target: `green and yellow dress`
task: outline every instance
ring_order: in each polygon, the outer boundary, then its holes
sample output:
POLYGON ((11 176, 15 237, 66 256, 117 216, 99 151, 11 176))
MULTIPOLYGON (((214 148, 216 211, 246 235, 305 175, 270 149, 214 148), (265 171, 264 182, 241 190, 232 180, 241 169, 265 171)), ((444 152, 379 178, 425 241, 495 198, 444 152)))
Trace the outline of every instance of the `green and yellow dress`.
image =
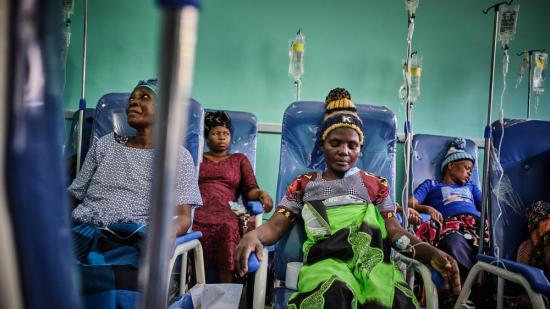
POLYGON ((404 281, 402 273, 396 267, 391 256, 391 245, 381 212, 393 211, 393 206, 387 195, 387 185, 384 179, 359 170, 343 179, 329 181, 323 180, 320 173, 302 175, 293 182, 278 208, 278 212, 291 216, 300 215, 303 219, 307 240, 303 243, 304 265, 301 269, 298 278, 298 292, 291 295, 288 308, 419 308, 416 299, 404 281))

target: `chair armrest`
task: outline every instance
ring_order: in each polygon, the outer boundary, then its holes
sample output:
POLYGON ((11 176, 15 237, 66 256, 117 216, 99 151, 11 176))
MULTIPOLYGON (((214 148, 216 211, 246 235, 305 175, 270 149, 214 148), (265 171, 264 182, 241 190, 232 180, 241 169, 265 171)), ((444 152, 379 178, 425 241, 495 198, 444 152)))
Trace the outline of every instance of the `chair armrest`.
POLYGON ((500 267, 506 270, 520 274, 525 277, 530 284, 534 291, 543 294, 550 294, 550 283, 546 277, 541 269, 524 264, 505 259, 498 259, 495 257, 482 254, 478 254, 477 257, 478 260, 500 267))
MULTIPOLYGON (((423 213, 418 213, 420 214, 421 222, 422 223, 427 222, 431 220, 431 216, 427 214, 423 213)), ((397 219, 400 224, 403 224, 403 220, 402 215, 401 213, 397 213, 397 219)))
POLYGON ((263 213, 263 207, 260 201, 248 201, 246 205, 246 209, 253 215, 258 215, 263 213))
MULTIPOLYGON (((254 281, 253 304, 252 309, 261 309, 265 308, 265 303, 267 280, 267 268, 269 256, 267 250, 264 246, 263 251, 263 259, 254 275, 255 280, 254 281)), ((254 256, 256 254, 252 253, 254 256)))
POLYGON ((194 231, 183 235, 176 238, 175 245, 178 246, 184 243, 192 240, 201 238, 202 236, 202 232, 198 231, 194 231))
POLYGON ((436 285, 439 287, 439 284, 444 284, 440 274, 436 271, 429 268, 418 261, 407 257, 400 254, 396 254, 397 258, 403 262, 408 266, 412 267, 413 270, 421 275, 424 285, 425 289, 426 301, 427 308, 438 309, 438 295, 436 285))
MULTIPOLYGON (((202 236, 202 232, 197 231, 191 232, 181 236, 177 237, 173 249, 172 256, 169 262, 169 273, 171 274, 176 264, 176 260, 179 256, 183 256, 181 263, 180 273, 185 275, 187 268, 187 261, 186 256, 189 251, 193 250, 195 255, 195 270, 197 283, 206 283, 204 265, 202 245, 199 240, 202 236)), ((185 279, 187 277, 183 275, 180 278, 180 286, 179 295, 183 295, 186 291, 187 287, 185 279)), ((170 281, 170 275, 168 279, 170 281)))
POLYGON ((422 224, 423 222, 427 222, 431 220, 431 216, 425 213, 420 213, 421 220, 422 224))
POLYGON ((251 273, 255 273, 260 267, 260 260, 259 262, 257 255, 256 257, 256 252, 252 251, 248 257, 248 272, 251 273))

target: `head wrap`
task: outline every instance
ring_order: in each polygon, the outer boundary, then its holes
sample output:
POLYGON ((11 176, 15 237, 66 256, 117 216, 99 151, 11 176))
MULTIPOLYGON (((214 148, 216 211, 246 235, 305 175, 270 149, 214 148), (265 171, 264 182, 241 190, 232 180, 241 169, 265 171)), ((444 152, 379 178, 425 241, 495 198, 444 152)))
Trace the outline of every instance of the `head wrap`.
POLYGON ((318 141, 324 141, 332 130, 339 128, 346 127, 355 130, 358 134, 360 143, 363 143, 364 137, 363 128, 363 124, 357 113, 356 108, 352 101, 349 92, 343 88, 335 88, 329 92, 325 100, 325 113, 324 118, 319 130, 318 137, 318 141))
POLYGON ((158 85, 158 79, 154 78, 155 79, 141 80, 140 80, 136 86, 135 85, 134 92, 137 88, 141 88, 142 87, 150 89, 154 94, 158 96, 159 92, 158 85))
POLYGON ((543 269, 548 277, 550 270, 550 202, 544 201, 537 201, 529 211, 527 216, 528 220, 528 226, 530 234, 530 238, 533 244, 533 250, 531 258, 533 264, 538 267, 543 269))
POLYGON ((214 127, 218 126, 222 126, 226 128, 227 128, 230 132, 232 128, 231 119, 230 117, 226 112, 222 111, 217 111, 213 112, 207 112, 205 116, 205 120, 204 133, 206 137, 209 133, 214 127))
POLYGON ((528 224, 529 232, 532 233, 538 228, 540 222, 550 218, 550 202, 536 201, 528 213, 528 224))
POLYGON ((471 160, 475 165, 475 160, 474 156, 469 153, 465 151, 466 143, 465 138, 455 138, 455 140, 451 142, 451 144, 449 148, 441 165, 441 171, 443 172, 448 164, 455 161, 466 160, 471 160))

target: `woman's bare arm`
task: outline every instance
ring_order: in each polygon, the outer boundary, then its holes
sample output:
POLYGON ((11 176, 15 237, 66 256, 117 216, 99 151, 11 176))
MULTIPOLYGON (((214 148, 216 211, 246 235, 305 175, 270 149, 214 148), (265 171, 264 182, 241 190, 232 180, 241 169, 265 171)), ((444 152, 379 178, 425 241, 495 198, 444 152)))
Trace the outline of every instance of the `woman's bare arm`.
POLYGON ((392 244, 403 236, 406 236, 410 241, 410 247, 412 247, 413 256, 409 255, 411 257, 427 265, 431 266, 441 274, 446 283, 454 293, 458 295, 460 292, 461 284, 458 265, 455 259, 446 253, 426 243, 419 240, 412 234, 402 228, 395 217, 390 217, 385 220, 386 228, 390 237, 392 244))
POLYGON ((256 200, 261 202, 263 206, 265 212, 270 212, 273 207, 273 201, 270 195, 265 191, 258 189, 260 188, 256 188, 251 190, 246 194, 246 199, 249 200, 256 200))
POLYGON ((444 218, 443 218, 442 214, 433 207, 431 206, 419 203, 419 202, 413 195, 409 195, 408 201, 408 205, 409 205, 414 209, 421 213, 426 213, 439 222, 442 223, 444 218))
POLYGON ((174 220, 175 227, 176 231, 176 236, 178 236, 186 234, 189 229, 191 225, 191 209, 192 209, 191 205, 186 204, 182 204, 177 207, 177 215, 174 220))

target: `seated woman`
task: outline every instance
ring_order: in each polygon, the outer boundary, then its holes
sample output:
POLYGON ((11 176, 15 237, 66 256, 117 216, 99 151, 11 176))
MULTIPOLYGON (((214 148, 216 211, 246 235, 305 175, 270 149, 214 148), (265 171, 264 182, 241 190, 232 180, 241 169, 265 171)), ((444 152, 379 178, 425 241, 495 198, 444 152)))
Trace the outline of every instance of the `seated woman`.
MULTIPOLYGON (((207 269, 216 269, 219 273, 219 281, 223 283, 229 283, 233 281, 234 275, 234 267, 233 260, 235 249, 241 238, 239 227, 239 217, 231 210, 229 202, 236 202, 240 195, 246 200, 256 200, 261 201, 266 212, 272 209, 272 199, 268 193, 259 189, 251 164, 245 155, 240 153, 229 153, 229 148, 231 144, 231 119, 224 111, 208 112, 205 117, 205 136, 209 151, 204 153, 199 174, 199 186, 204 202, 204 206, 196 211, 193 229, 203 232, 201 243, 203 244, 205 265, 207 269)), ((245 221, 243 227, 247 227, 245 221)))
POLYGON ((547 277, 550 278, 550 202, 541 201, 537 201, 528 212, 528 226, 530 238, 523 242, 518 249, 517 256, 517 261, 521 263, 528 264, 542 269, 547 277))
POLYGON ((403 278, 402 274, 396 267, 391 256, 391 244, 399 246, 403 252, 435 268, 452 287, 455 292, 459 293, 460 281, 456 264, 452 257, 428 244, 419 242, 413 235, 402 229, 395 217, 395 205, 390 199, 387 181, 383 178, 358 169, 355 165, 363 144, 363 124, 357 114, 350 95, 345 89, 335 88, 326 97, 326 114, 318 132, 319 145, 326 162, 326 170, 300 175, 293 181, 269 222, 244 236, 236 251, 236 268, 242 276, 247 270, 248 255, 254 252, 262 260, 262 247, 276 242, 290 229, 297 217, 302 216, 307 239, 302 247, 304 264, 298 276, 298 291, 289 300, 289 308, 418 308, 418 303, 403 278))
MULTIPOLYGON (((529 211, 527 217, 528 224, 529 238, 520 245, 517 251, 517 261, 526 264, 536 267, 543 270, 546 277, 550 279, 550 202, 540 201, 536 201, 529 211)), ((518 308, 532 308, 528 294, 523 294, 518 297, 518 308)))
MULTIPOLYGON (((129 125, 137 130, 137 134, 126 139, 114 134, 108 134, 96 141, 88 152, 81 171, 68 189, 76 201, 77 206, 71 214, 75 224, 73 230, 76 242, 76 254, 81 272, 83 293, 87 307, 94 308, 134 308, 137 295, 137 283, 138 263, 144 243, 145 231, 149 221, 154 156, 153 139, 155 104, 158 93, 156 80, 139 81, 130 96, 126 110, 129 125)), ((175 234, 185 234, 191 225, 191 208, 202 204, 198 187, 197 178, 191 154, 182 146, 179 153, 179 170, 176 182, 174 212, 177 216, 174 221, 175 234)))

